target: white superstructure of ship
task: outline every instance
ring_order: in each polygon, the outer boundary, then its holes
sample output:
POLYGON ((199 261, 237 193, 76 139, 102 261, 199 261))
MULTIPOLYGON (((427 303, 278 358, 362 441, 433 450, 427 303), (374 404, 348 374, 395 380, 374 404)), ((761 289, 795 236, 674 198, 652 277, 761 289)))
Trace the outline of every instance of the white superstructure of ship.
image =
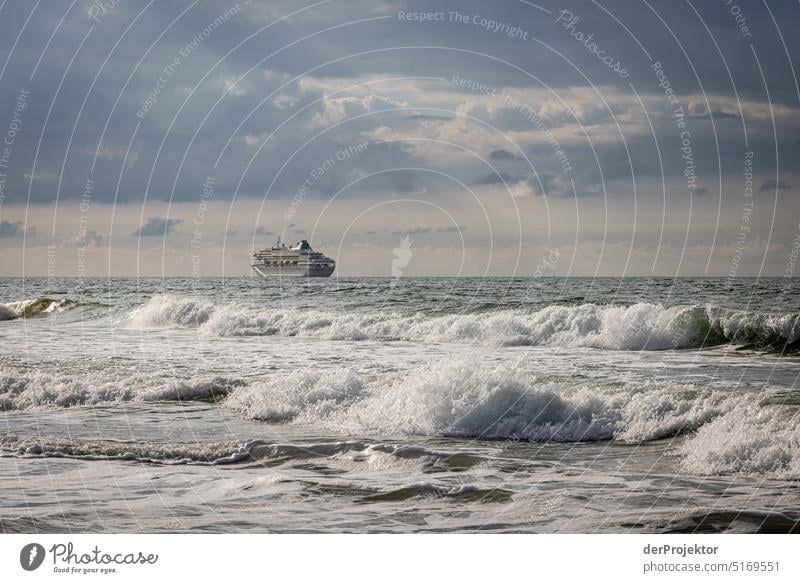
POLYGON ((335 269, 335 261, 321 253, 314 251, 306 239, 289 248, 278 239, 277 243, 270 248, 257 251, 253 256, 254 262, 251 267, 260 277, 329 277, 335 269))

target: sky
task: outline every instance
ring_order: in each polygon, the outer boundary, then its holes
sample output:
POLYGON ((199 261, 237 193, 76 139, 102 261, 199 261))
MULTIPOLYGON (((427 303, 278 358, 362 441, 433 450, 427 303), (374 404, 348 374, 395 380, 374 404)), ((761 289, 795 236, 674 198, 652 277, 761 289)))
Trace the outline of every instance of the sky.
POLYGON ((7 0, 0 4, 0 276, 248 276, 251 253, 282 238, 289 243, 304 239, 337 261, 337 276, 392 276, 393 259, 402 254, 407 276, 761 276, 794 277, 800 246, 800 36, 800 2, 746 0, 483 1, 361 0, 283 1, 7 0))

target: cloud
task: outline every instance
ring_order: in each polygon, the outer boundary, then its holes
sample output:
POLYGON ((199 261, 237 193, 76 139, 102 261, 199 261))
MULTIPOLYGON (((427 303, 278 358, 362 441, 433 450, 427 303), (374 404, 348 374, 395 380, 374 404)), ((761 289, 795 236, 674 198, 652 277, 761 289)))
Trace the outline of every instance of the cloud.
POLYGON ((689 114, 688 117, 696 119, 741 119, 740 114, 734 111, 718 109, 713 109, 709 111, 704 103, 699 101, 691 101, 688 105, 689 114))
POLYGON ((453 121, 453 116, 436 115, 424 114, 415 114, 413 115, 406 116, 407 119, 412 119, 428 121, 453 121))
POLYGON ((144 237, 149 236, 163 236, 170 233, 174 227, 183 223, 183 219, 169 219, 158 217, 149 217, 147 222, 134 232, 132 236, 144 237))
MULTIPOLYGON (((515 198, 522 198, 544 196, 555 198, 595 197, 604 194, 601 186, 592 180, 590 175, 583 177, 571 177, 560 173, 556 174, 543 172, 529 177, 509 177, 507 181, 511 196, 515 198)), ((508 196, 506 188, 502 186, 498 192, 508 196)))
POLYGON ((310 126, 310 130, 318 130, 328 127, 348 118, 356 117, 370 112, 396 108, 407 108, 409 104, 401 101, 397 101, 389 97, 378 95, 368 95, 362 98, 351 96, 333 98, 325 97, 322 101, 319 111, 313 116, 310 126))
POLYGON ((789 182, 785 180, 768 179, 763 181, 759 189, 759 192, 767 192, 777 190, 791 190, 791 186, 789 182))
POLYGON ((479 185, 488 185, 501 184, 504 182, 508 184, 519 182, 525 179, 524 177, 511 176, 503 172, 499 172, 480 177, 475 180, 472 184, 479 185))
POLYGON ((28 237, 37 237, 37 229, 34 227, 23 228, 23 223, 20 221, 10 221, 4 220, 0 222, 0 238, 8 238, 21 237, 24 235, 28 237))
POLYGON ((366 231, 366 235, 383 234, 389 234, 398 236, 413 235, 420 235, 436 233, 449 233, 466 231, 467 227, 463 225, 437 227, 436 228, 426 227, 417 227, 410 229, 395 230, 385 229, 381 231, 375 230, 366 231))
POLYGON ((495 160, 512 160, 517 159, 515 155, 507 150, 503 149, 498 149, 491 152, 488 159, 495 160))
POLYGON ((274 235, 273 231, 267 229, 266 227, 260 225, 259 224, 254 231, 254 235, 257 236, 261 236, 274 235))
POLYGON ((425 227, 416 227, 409 230, 396 230, 391 232, 391 234, 396 235, 414 235, 427 234, 432 233, 433 229, 425 227))
POLYGON ((62 246, 65 248, 93 248, 101 245, 103 241, 103 236, 94 230, 87 230, 82 236, 78 235, 62 242, 62 246))

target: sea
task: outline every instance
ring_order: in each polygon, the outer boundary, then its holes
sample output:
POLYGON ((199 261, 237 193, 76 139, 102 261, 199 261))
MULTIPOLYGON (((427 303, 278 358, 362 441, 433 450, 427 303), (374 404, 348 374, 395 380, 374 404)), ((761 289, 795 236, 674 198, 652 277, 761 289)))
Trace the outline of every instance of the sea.
POLYGON ((9 533, 246 532, 510 532, 543 533, 787 532, 800 531, 800 284, 791 279, 659 278, 333 278, 323 280, 235 278, 0 278, 0 531, 9 533))

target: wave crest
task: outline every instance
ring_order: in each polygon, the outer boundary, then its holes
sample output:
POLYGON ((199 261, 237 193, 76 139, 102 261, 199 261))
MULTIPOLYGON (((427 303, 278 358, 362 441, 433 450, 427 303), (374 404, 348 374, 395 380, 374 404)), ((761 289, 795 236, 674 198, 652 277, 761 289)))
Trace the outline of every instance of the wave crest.
POLYGON ((492 439, 516 439, 566 442, 608 440, 643 442, 672 436, 694 430, 735 406, 738 398, 718 392, 698 392, 692 386, 674 385, 670 386, 600 387, 587 384, 578 386, 541 380, 516 367, 506 365, 491 369, 482 368, 469 361, 436 363, 403 376, 384 376, 368 381, 345 369, 328 372, 299 372, 274 376, 267 382, 240 387, 233 391, 223 404, 255 420, 290 421, 331 427, 360 434, 445 436, 492 439))
POLYGON ((535 312, 508 310, 478 314, 454 314, 442 316, 409 315, 387 312, 357 312, 341 313, 312 310, 273 308, 263 309, 241 304, 217 305, 209 301, 158 294, 133 315, 132 322, 136 326, 195 327, 202 333, 221 336, 257 336, 268 335, 314 337, 329 340, 360 340, 471 343, 504 346, 530 346, 545 345, 622 350, 659 350, 711 346, 726 343, 746 344, 782 349, 800 343, 800 314, 771 314, 730 310, 715 306, 686 306, 666 307, 656 304, 640 303, 628 306, 585 304, 569 306, 550 306, 535 312))
POLYGON ((54 299, 44 297, 1 304, 0 305, 0 321, 22 318, 30 318, 65 311, 77 307, 77 303, 68 299, 54 299))
POLYGON ((145 401, 219 400, 235 388, 244 384, 243 380, 220 377, 207 377, 192 379, 174 379, 156 375, 148 376, 136 374, 120 377, 112 371, 104 373, 87 373, 78 375, 56 374, 35 370, 26 371, 8 367, 0 369, 0 411, 48 408, 61 408, 138 400, 145 401))
POLYGON ((800 480, 800 412, 795 408, 783 407, 761 407, 751 402, 742 402, 726 414, 699 428, 695 436, 681 447, 681 452, 684 456, 683 466, 687 471, 698 474, 713 475, 735 474, 758 475, 784 479, 800 480))

